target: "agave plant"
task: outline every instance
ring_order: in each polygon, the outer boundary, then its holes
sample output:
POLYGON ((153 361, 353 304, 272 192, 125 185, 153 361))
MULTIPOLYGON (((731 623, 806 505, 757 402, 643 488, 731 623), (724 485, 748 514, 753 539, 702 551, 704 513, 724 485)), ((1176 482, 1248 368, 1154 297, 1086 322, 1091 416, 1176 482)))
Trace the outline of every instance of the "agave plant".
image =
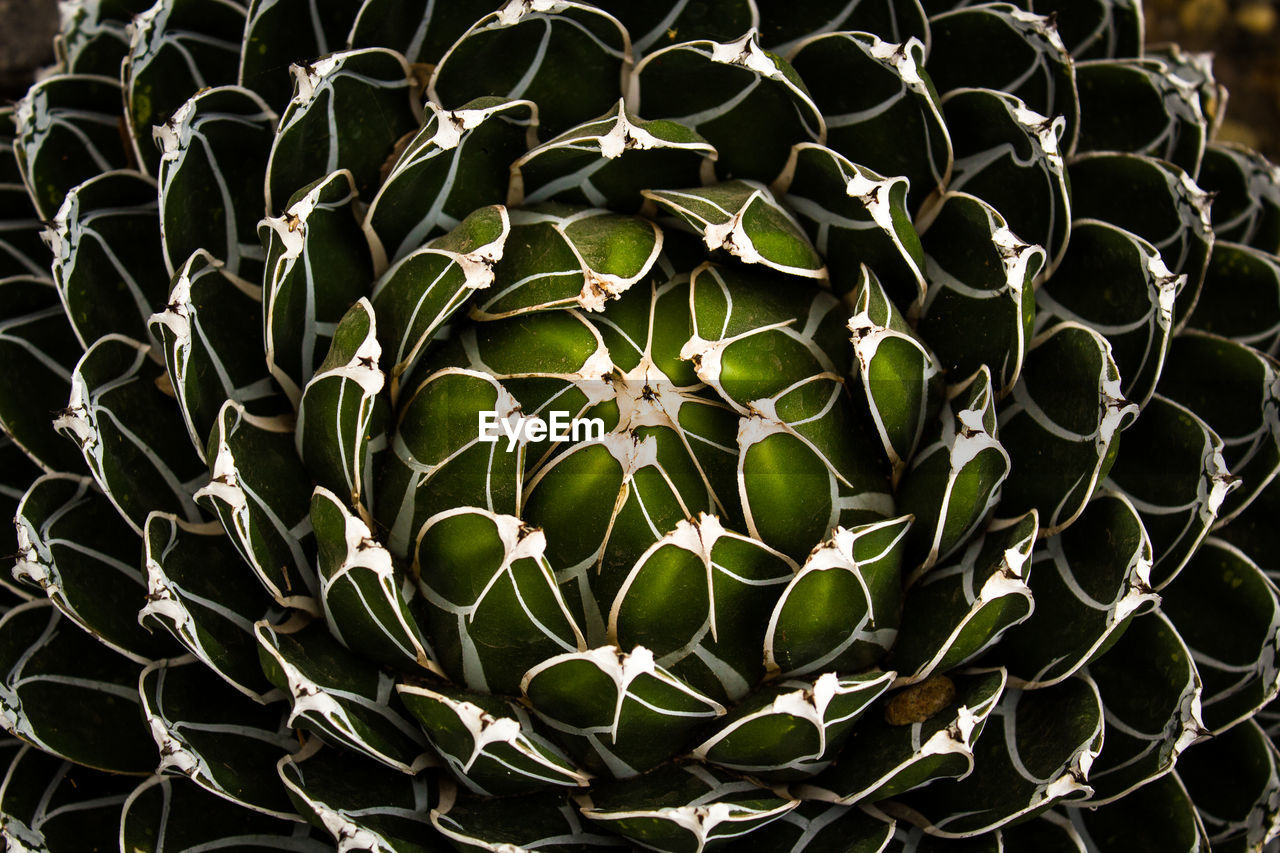
POLYGON ((1280 171, 1255 152, 1212 141, 1227 101, 1204 56, 1147 47, 1137 0, 1014 4, 905 0, 785 3, 774 0, 398 0, 63 0, 58 66, 3 117, 0 243, 0 493, 17 526, 0 630, 0 709, 8 732, 0 827, 15 850, 576 850, 600 847, 814 851, 1260 849, 1280 831, 1276 696, 1280 688, 1280 547, 1273 532, 1280 496, 1280 171))

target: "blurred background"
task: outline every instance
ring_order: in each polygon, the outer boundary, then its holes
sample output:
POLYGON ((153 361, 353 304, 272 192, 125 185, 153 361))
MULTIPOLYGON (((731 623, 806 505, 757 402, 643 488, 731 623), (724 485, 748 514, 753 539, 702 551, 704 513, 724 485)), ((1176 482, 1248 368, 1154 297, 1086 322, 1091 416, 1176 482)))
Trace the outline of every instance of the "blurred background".
MULTIPOLYGON (((1214 74, 1230 91, 1226 121, 1218 137, 1255 147, 1280 163, 1280 27, 1277 0, 1145 0, 1148 43, 1178 42, 1187 50, 1214 52, 1214 74)), ((53 61, 51 40, 57 26, 57 0, 0 0, 0 99, 11 100, 21 96, 36 69, 53 61)), ((1063 0, 1064 7, 1074 0, 1063 0)))

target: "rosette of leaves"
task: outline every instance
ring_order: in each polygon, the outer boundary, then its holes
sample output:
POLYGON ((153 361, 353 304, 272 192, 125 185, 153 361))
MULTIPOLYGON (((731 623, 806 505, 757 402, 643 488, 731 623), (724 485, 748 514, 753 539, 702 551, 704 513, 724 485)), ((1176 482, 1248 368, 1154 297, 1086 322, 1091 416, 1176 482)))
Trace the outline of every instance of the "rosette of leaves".
POLYGON ((1144 49, 1138 4, 831 2, 250 0, 67 1, 55 69, 0 118, 0 412, 3 503, 16 520, 0 628, 0 716, 7 731, 0 830, 13 849, 568 850, 626 846, 660 850, 1258 850, 1278 832, 1279 553, 1272 528, 1280 503, 1280 171, 1251 151, 1213 141, 1225 99, 1204 57, 1144 49))

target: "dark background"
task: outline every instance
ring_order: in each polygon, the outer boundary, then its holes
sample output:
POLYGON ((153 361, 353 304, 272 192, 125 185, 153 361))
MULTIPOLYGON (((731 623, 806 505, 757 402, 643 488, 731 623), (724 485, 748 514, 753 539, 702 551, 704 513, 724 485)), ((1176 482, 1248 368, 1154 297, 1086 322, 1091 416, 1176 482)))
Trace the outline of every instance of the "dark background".
MULTIPOLYGON (((1248 144, 1280 162, 1280 26, 1276 0, 1145 0, 1148 43, 1176 42, 1189 50, 1215 52, 1214 74, 1230 91, 1226 122, 1218 138, 1248 144)), ((56 0, 0 0, 0 99, 11 100, 21 96, 36 69, 53 61, 51 39, 57 27, 56 0)))

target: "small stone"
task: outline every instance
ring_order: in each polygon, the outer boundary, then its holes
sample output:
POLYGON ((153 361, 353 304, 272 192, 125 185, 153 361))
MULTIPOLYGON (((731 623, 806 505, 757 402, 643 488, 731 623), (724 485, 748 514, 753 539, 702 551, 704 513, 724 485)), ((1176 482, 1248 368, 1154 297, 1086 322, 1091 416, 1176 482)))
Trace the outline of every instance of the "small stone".
POLYGON ((887 703, 884 710, 884 719, 889 725, 901 726, 924 722, 950 704, 955 699, 956 689, 951 679, 942 675, 935 675, 918 684, 906 688, 892 697, 887 703))

